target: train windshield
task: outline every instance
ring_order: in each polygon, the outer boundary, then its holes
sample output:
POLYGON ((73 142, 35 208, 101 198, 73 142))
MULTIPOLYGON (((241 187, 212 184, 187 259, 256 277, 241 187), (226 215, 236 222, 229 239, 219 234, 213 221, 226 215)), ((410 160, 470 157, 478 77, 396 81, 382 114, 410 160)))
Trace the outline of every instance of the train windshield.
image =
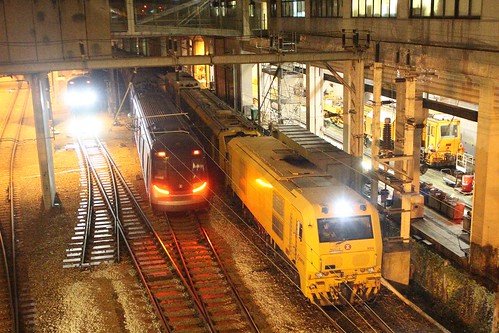
POLYGON ((318 219, 319 243, 337 242, 341 242, 349 240, 373 239, 373 231, 371 219, 369 215, 365 216, 355 216, 336 218, 318 219))
POLYGON ((205 159, 201 158, 194 158, 191 163, 180 161, 177 157, 167 158, 159 158, 155 157, 153 161, 152 171, 153 173, 153 179, 160 183, 183 184, 181 188, 188 190, 188 184, 194 184, 207 178, 206 177, 205 159))
POLYGON ((444 138, 457 138, 458 136, 458 125, 456 124, 449 124, 441 127, 441 137, 444 138))

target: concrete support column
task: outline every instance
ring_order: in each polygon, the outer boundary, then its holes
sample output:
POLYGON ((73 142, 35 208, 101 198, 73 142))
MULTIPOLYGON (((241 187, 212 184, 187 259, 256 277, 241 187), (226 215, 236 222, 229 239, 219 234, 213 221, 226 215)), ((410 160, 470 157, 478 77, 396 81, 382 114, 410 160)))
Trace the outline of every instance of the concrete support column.
MULTIPOLYGON (((373 66, 373 100, 374 104, 373 106, 372 127, 371 131, 372 135, 371 156, 371 162, 373 170, 376 172, 379 170, 379 164, 377 158, 380 152, 380 138, 381 134, 380 123, 381 103, 382 81, 382 63, 375 62, 373 66)), ((377 206, 378 196, 378 180, 374 179, 371 183, 371 201, 373 205, 377 206)))
POLYGON ((415 114, 415 100, 416 82, 414 78, 411 77, 407 78, 400 78, 396 79, 397 102, 396 111, 396 131, 394 149, 395 156, 402 156, 405 158, 395 162, 395 173, 398 178, 403 180, 401 197, 401 233, 400 235, 404 242, 409 242, 410 232, 410 222, 411 216, 413 191, 412 186, 412 176, 414 172, 413 158, 414 144, 415 114))
POLYGON ((133 6, 134 1, 132 0, 126 0, 126 7, 127 17, 128 29, 127 33, 130 34, 136 33, 135 32, 135 13, 134 4, 133 6))
POLYGON ((241 40, 245 41, 249 40, 251 36, 250 17, 249 7, 250 1, 248 0, 242 0, 242 36, 241 40))
POLYGON ((167 37, 160 37, 160 48, 161 56, 168 56, 168 42, 167 37))
POLYGON ((323 69, 307 64, 306 71, 306 123, 307 129, 318 136, 323 137, 322 129, 324 122, 322 103, 323 95, 322 86, 323 88, 323 69))
POLYGON ((263 88, 264 81, 264 77, 265 73, 263 73, 262 68, 260 63, 258 63, 257 66, 257 83, 258 103, 258 108, 257 123, 260 127, 262 124, 262 110, 264 98, 264 86, 263 88))
POLYGON ((496 102, 494 93, 498 87, 497 80, 484 78, 481 82, 479 104, 475 168, 475 184, 474 188, 470 252, 470 263, 472 271, 492 279, 495 283, 499 283, 499 226, 496 211, 499 206, 499 119, 499 106, 496 102))
POLYGON ((343 148, 346 152, 354 156, 361 157, 363 156, 363 124, 364 102, 364 60, 354 60, 350 62, 345 73, 345 81, 350 87, 350 89, 344 89, 344 113, 343 148))
POLYGON ((29 76, 32 94, 32 98, 34 114, 39 164, 42 192, 44 207, 47 210, 51 209, 54 204, 56 191, 55 190, 55 181, 53 157, 49 122, 50 118, 48 104, 50 98, 47 85, 46 74, 33 74, 29 76))

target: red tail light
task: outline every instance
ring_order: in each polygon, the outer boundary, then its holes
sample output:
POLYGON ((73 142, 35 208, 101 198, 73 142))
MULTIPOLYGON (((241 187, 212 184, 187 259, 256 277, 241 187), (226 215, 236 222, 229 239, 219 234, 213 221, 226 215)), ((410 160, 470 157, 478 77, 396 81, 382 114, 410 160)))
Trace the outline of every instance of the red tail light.
POLYGON ((162 188, 157 185, 153 185, 154 190, 159 193, 165 195, 169 195, 170 193, 166 188, 162 188))
POLYGON ((160 152, 156 152, 156 156, 159 157, 166 157, 166 153, 163 151, 158 151, 160 152))
POLYGON ((203 190, 207 187, 207 182, 203 182, 203 183, 199 185, 200 184, 195 184, 195 186, 192 191, 193 193, 197 193, 203 190))

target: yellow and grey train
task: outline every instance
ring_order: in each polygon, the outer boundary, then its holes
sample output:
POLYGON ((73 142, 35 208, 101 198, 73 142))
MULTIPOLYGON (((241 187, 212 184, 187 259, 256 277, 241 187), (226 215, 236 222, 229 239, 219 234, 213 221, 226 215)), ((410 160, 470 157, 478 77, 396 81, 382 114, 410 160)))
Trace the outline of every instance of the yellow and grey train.
MULTIPOLYGON (((211 147, 205 149, 213 153, 227 177, 227 185, 239 198, 272 240, 272 244, 280 249, 295 268, 299 277, 299 286, 304 295, 310 300, 324 306, 371 299, 379 292, 381 277, 382 243, 379 216, 376 208, 360 195, 331 176, 276 138, 259 135, 254 126, 246 127, 243 122, 225 120, 242 118, 231 109, 212 109, 214 104, 206 100, 218 100, 210 91, 197 89, 175 89, 178 96, 191 106, 186 110, 202 124, 209 135, 211 147)), ((176 81, 182 76, 176 75, 176 81)), ((176 82, 177 87, 183 85, 176 82)))

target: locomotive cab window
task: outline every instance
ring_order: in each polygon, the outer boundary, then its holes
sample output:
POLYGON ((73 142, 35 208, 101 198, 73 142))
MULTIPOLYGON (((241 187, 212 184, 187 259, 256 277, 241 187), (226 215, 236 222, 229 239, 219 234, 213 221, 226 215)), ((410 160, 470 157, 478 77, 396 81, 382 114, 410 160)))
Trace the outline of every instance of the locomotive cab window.
POLYGON ((446 138, 457 138, 458 136, 458 126, 454 124, 450 124, 441 127, 441 137, 446 138))
POLYGON ((354 216, 352 217, 333 218, 321 219, 318 220, 319 239, 319 243, 336 242, 340 242, 350 240, 373 239, 373 230, 370 216, 354 216))

